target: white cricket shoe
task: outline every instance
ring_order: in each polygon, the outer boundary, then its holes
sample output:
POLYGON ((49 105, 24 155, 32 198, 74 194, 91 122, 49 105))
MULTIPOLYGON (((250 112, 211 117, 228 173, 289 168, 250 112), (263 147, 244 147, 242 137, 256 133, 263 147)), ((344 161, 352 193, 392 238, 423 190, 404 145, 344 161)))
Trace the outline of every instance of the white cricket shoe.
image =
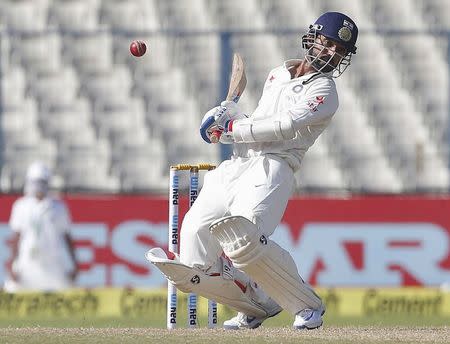
POLYGON ((325 308, 326 307, 322 306, 318 309, 305 309, 296 314, 293 326, 296 329, 314 329, 320 327, 323 323, 322 315, 325 313, 325 308))
POLYGON ((224 329, 228 330, 251 329, 255 329, 259 327, 265 320, 278 314, 282 311, 281 307, 273 301, 271 303, 271 309, 267 312, 267 316, 263 317, 254 317, 248 316, 241 312, 240 312, 234 317, 228 320, 224 321, 223 326, 224 329))

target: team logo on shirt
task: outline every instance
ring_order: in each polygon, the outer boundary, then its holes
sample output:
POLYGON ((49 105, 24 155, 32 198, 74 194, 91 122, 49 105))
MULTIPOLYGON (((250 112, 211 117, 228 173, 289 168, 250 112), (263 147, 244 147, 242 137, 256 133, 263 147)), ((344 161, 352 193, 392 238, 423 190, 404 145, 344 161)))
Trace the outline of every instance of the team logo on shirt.
POLYGON ((324 103, 325 96, 315 96, 317 97, 313 100, 308 101, 308 103, 307 103, 309 107, 312 112, 316 112, 318 110, 318 106, 324 103))
POLYGON ((317 105, 319 105, 324 103, 324 96, 318 96, 316 97, 317 105))
POLYGON ((300 93, 302 90, 303 89, 303 85, 299 84, 297 85, 295 85, 292 89, 293 92, 296 93, 300 93))

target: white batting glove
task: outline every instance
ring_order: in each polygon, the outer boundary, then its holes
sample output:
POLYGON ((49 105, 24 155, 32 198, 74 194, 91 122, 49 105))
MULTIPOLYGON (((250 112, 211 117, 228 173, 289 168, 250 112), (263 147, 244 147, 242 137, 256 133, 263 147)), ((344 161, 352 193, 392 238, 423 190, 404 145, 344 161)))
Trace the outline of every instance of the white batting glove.
POLYGON ((215 115, 218 111, 220 107, 221 106, 217 106, 207 111, 204 116, 201 122, 201 126, 211 117, 215 117, 215 115))
POLYGON ((220 130, 216 123, 216 119, 215 119, 217 114, 220 110, 221 108, 220 106, 216 106, 208 111, 204 116, 202 120, 200 128, 200 132, 201 136, 205 142, 209 143, 213 143, 211 141, 211 136, 213 132, 221 131, 220 130))
POLYGON ((216 113, 216 123, 219 127, 220 128, 226 128, 226 126, 227 122, 231 120, 235 120, 243 118, 247 117, 246 116, 240 109, 236 103, 232 101, 223 101, 220 106, 220 110, 216 113))
POLYGON ((232 132, 233 122, 240 119, 247 118, 247 114, 246 116, 239 107, 236 102, 230 101, 223 101, 220 108, 225 109, 225 113, 220 119, 216 119, 218 126, 222 132, 219 142, 225 144, 229 144, 234 143, 234 140, 232 132))
POLYGON ((248 117, 242 112, 242 111, 236 102, 232 101, 224 101, 219 105, 227 109, 227 113, 230 119, 234 120, 248 117))
POLYGON ((211 136, 213 132, 217 135, 219 132, 220 136, 220 143, 227 144, 233 143, 234 141, 231 131, 233 121, 237 119, 246 118, 247 116, 241 111, 236 103, 232 101, 223 101, 220 106, 215 107, 208 111, 204 116, 201 124, 200 131, 201 136, 207 143, 211 143, 211 136))

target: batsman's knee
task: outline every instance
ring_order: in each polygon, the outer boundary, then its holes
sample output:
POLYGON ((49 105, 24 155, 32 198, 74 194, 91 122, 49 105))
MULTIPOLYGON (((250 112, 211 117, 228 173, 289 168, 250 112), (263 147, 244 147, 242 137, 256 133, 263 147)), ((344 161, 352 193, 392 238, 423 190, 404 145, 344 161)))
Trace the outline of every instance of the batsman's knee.
POLYGON ((263 255, 269 242, 268 238, 263 234, 255 224, 246 218, 241 216, 229 216, 220 219, 212 223, 210 227, 211 234, 217 238, 225 254, 230 258, 234 265, 238 268, 244 267, 252 263, 262 255, 263 255))

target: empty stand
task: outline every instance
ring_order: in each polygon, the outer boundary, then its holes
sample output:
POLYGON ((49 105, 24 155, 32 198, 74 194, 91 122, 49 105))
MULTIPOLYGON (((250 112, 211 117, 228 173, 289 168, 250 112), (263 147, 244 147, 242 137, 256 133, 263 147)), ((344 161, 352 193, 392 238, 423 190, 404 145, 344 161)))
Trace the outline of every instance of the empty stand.
POLYGON ((120 30, 142 31, 158 29, 159 28, 159 24, 154 5, 154 1, 150 0, 109 0, 102 2, 100 20, 104 23, 110 25, 113 29, 120 30))
POLYGON ((17 65, 8 69, 3 75, 1 81, 1 99, 3 106, 9 107, 10 106, 20 105, 24 100, 25 97, 26 83, 25 71, 17 65))
POLYGON ((98 17, 98 13, 100 2, 99 0, 55 0, 49 14, 49 22, 53 23, 63 30, 74 31, 94 30, 99 28, 98 17))
POLYGON ((429 0, 425 1, 421 0, 415 0, 414 2, 417 8, 422 15, 427 26, 431 28, 437 28, 449 30, 450 28, 450 16, 447 14, 450 13, 450 2, 446 0, 429 0))
POLYGON ((10 61, 14 64, 20 63, 26 69, 28 73, 35 73, 40 72, 53 71, 61 69, 62 63, 61 53, 62 47, 62 40, 60 35, 56 32, 31 31, 33 32, 18 33, 14 33, 10 39, 11 45, 11 57, 10 61))
POLYGON ((73 64, 78 71, 82 73, 89 72, 101 72, 111 70, 113 62, 112 55, 112 39, 111 34, 105 30, 103 31, 90 31, 74 32, 68 33, 63 36, 64 40, 64 57, 67 62, 73 64))
POLYGON ((55 106, 65 106, 74 103, 79 97, 79 91, 80 85, 76 71, 70 67, 66 67, 58 70, 41 72, 28 77, 29 92, 34 98, 38 100, 40 105, 44 108, 55 106))
POLYGON ((1 8, 2 10, 2 20, 7 23, 8 28, 14 31, 24 32, 29 31, 31 32, 46 29, 47 27, 49 0, 23 0, 19 1, 13 0, 4 0, 1 8))
POLYGON ((245 1, 237 0, 219 1, 213 0, 205 0, 206 6, 215 23, 217 23, 217 27, 225 30, 236 29, 261 29, 265 27, 265 22, 264 17, 257 0, 247 0, 245 1))
POLYGON ((323 141, 319 138, 313 147, 312 146, 303 159, 301 168, 296 174, 297 185, 303 190, 314 192, 328 190, 328 191, 345 190, 346 188, 346 184, 344 177, 335 163, 329 156, 327 148, 323 141))
POLYGON ((354 18, 361 31, 352 65, 337 82, 340 107, 329 127, 305 156, 301 169, 296 175, 299 191, 354 191, 384 193, 419 191, 446 191, 449 187, 449 90, 448 39, 450 2, 446 0, 226 0, 5 0, 0 2, 0 15, 3 31, 1 43, 1 155, 0 187, 2 192, 21 189, 26 166, 39 157, 55 168, 61 186, 69 190, 138 191, 166 192, 168 165, 176 163, 219 162, 220 146, 205 144, 197 134, 202 115, 219 101, 221 69, 223 55, 219 30, 236 33, 231 37, 231 49, 242 54, 246 64, 248 86, 239 104, 246 114, 251 114, 256 107, 269 71, 282 64, 285 59, 302 57, 301 36, 318 15, 326 11, 342 11, 354 18), (129 43, 137 38, 147 43, 148 52, 138 59, 129 53, 129 43), (385 34, 392 29, 396 34, 385 34))

